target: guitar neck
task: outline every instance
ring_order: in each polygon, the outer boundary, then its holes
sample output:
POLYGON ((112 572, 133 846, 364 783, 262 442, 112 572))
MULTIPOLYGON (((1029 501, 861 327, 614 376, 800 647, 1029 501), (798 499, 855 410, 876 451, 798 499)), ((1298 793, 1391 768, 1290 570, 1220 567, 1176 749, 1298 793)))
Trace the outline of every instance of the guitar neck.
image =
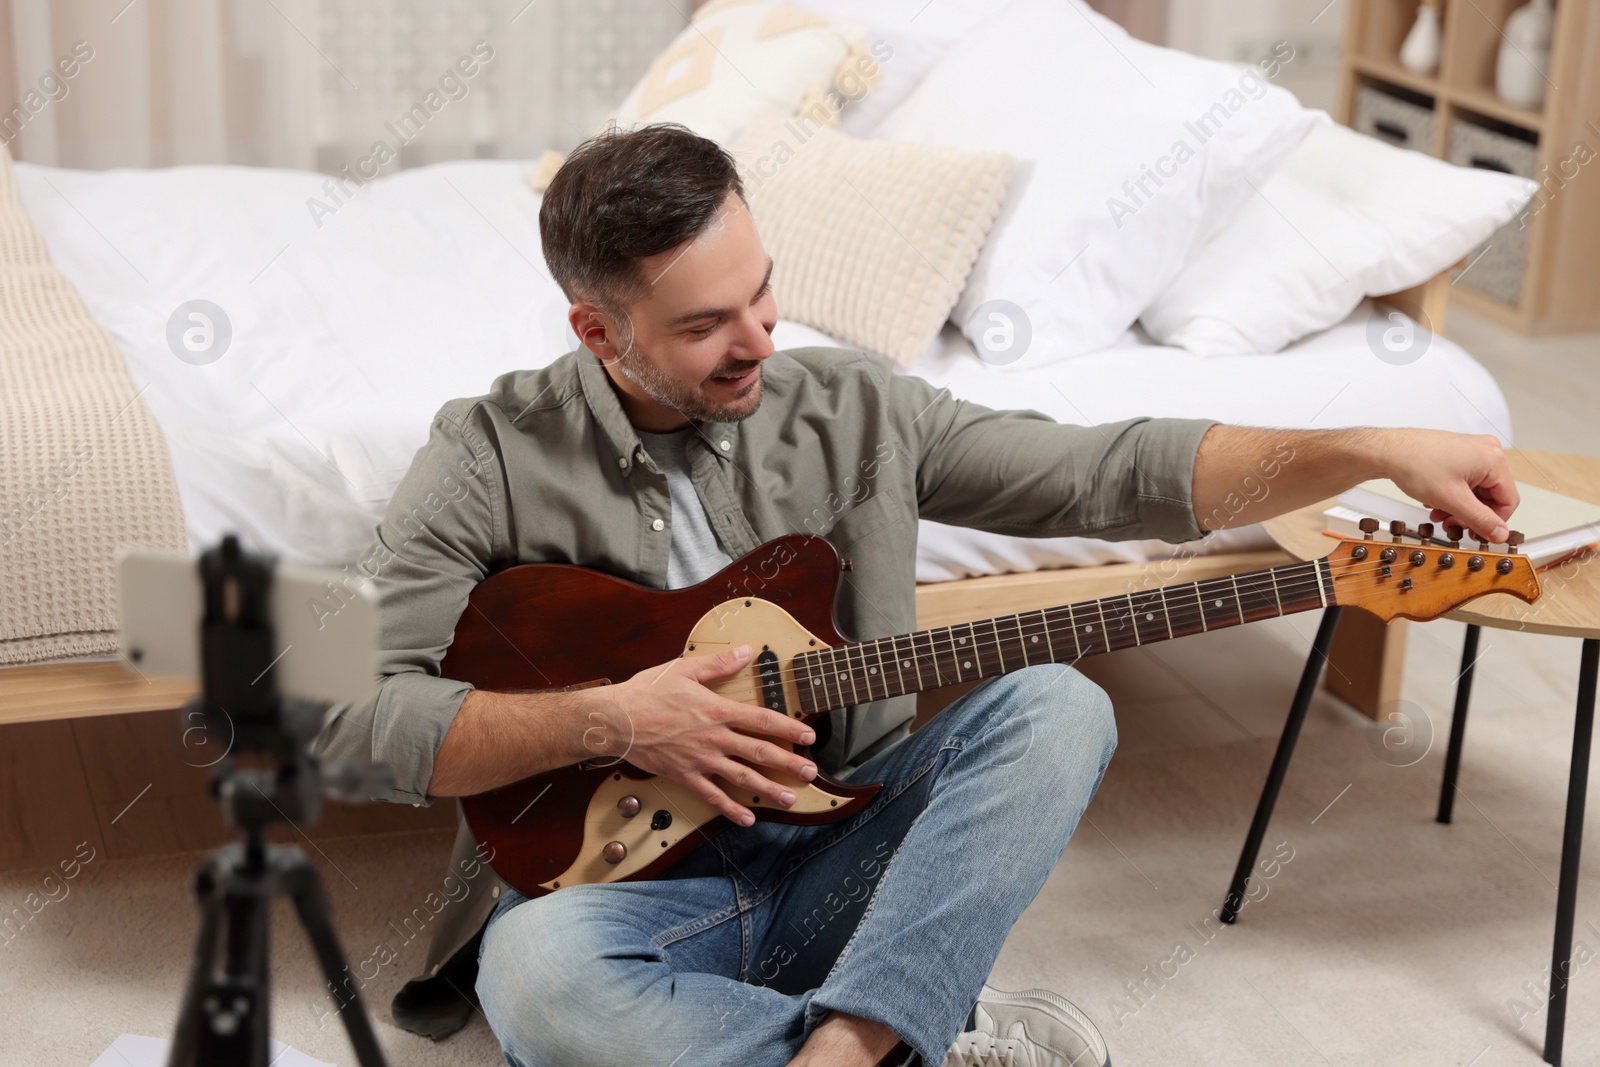
POLYGON ((1320 559, 1083 602, 805 652, 792 660, 802 711, 808 715, 1003 674, 1041 663, 1074 663, 1085 657, 1323 607, 1335 604, 1332 575, 1325 559, 1320 559))

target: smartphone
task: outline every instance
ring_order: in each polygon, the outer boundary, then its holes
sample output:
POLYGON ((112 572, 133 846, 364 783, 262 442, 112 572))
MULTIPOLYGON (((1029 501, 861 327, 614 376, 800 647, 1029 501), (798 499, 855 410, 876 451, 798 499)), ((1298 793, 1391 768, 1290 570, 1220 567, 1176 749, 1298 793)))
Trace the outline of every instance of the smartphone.
MULTIPOLYGON (((326 703, 361 703, 373 695, 378 684, 378 614, 371 582, 350 572, 283 564, 275 566, 270 608, 278 658, 273 663, 276 686, 280 697, 326 703)), ((203 614, 203 590, 198 559, 178 552, 130 547, 119 553, 117 564, 121 617, 120 642, 122 652, 142 674, 201 681, 200 626, 203 614)))

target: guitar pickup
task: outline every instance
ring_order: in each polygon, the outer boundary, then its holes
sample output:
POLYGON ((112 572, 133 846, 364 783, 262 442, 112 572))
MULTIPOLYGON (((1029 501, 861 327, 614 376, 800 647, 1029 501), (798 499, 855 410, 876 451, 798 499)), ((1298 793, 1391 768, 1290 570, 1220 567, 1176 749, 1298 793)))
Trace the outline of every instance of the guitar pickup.
POLYGON ((788 715, 782 684, 782 673, 780 661, 777 656, 769 647, 755 658, 755 667, 759 673, 762 702, 766 708, 788 715))

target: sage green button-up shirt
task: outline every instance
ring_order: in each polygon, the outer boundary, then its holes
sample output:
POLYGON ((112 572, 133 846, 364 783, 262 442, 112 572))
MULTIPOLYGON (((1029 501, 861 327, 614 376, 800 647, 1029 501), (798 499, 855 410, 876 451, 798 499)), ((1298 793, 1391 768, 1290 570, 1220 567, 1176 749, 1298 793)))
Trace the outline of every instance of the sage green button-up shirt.
MULTIPOLYGON (((1201 536, 1190 500, 1195 453, 1212 420, 1134 419, 1092 427, 1064 426, 1037 412, 989 410, 895 370, 883 357, 852 350, 809 348, 776 353, 764 363, 762 407, 743 423, 701 423, 689 444, 693 481, 719 543, 735 559, 778 536, 803 531, 825 536, 855 567, 844 575, 836 610, 842 633, 861 640, 915 629, 914 583, 918 517, 1010 535, 1187 541, 1201 536)), ((382 679, 375 699, 330 714, 317 746, 324 758, 388 763, 396 781, 386 800, 425 801, 436 752, 471 685, 440 676, 440 664, 473 586, 506 564, 555 561, 592 567, 657 589, 666 587, 672 518, 666 478, 646 455, 605 372, 582 348, 541 369, 503 374, 485 396, 446 403, 391 502, 359 570, 374 581, 380 604, 382 679)), ((905 696, 836 712, 831 736, 815 757, 830 772, 852 766, 909 732, 915 697, 905 696)))

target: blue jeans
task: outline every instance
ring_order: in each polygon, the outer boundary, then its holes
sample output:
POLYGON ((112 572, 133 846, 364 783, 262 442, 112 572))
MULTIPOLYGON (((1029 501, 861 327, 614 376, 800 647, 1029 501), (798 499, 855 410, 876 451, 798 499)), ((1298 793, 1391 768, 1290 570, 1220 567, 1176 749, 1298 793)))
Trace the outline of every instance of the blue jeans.
POLYGON ((815 1027, 834 1010, 882 1022, 935 1066, 962 1027, 1012 926, 1054 868, 1102 778, 1117 741, 1110 701, 1102 690, 1071 667, 1043 664, 990 680, 952 704, 925 726, 855 769, 851 780, 885 783, 870 806, 842 823, 806 826, 769 822, 727 828, 657 880, 573 886, 531 901, 514 890, 500 901, 483 938, 477 987, 483 1010, 512 1067, 578 1064, 679 1067, 705 1064, 783 1067, 815 1027))

